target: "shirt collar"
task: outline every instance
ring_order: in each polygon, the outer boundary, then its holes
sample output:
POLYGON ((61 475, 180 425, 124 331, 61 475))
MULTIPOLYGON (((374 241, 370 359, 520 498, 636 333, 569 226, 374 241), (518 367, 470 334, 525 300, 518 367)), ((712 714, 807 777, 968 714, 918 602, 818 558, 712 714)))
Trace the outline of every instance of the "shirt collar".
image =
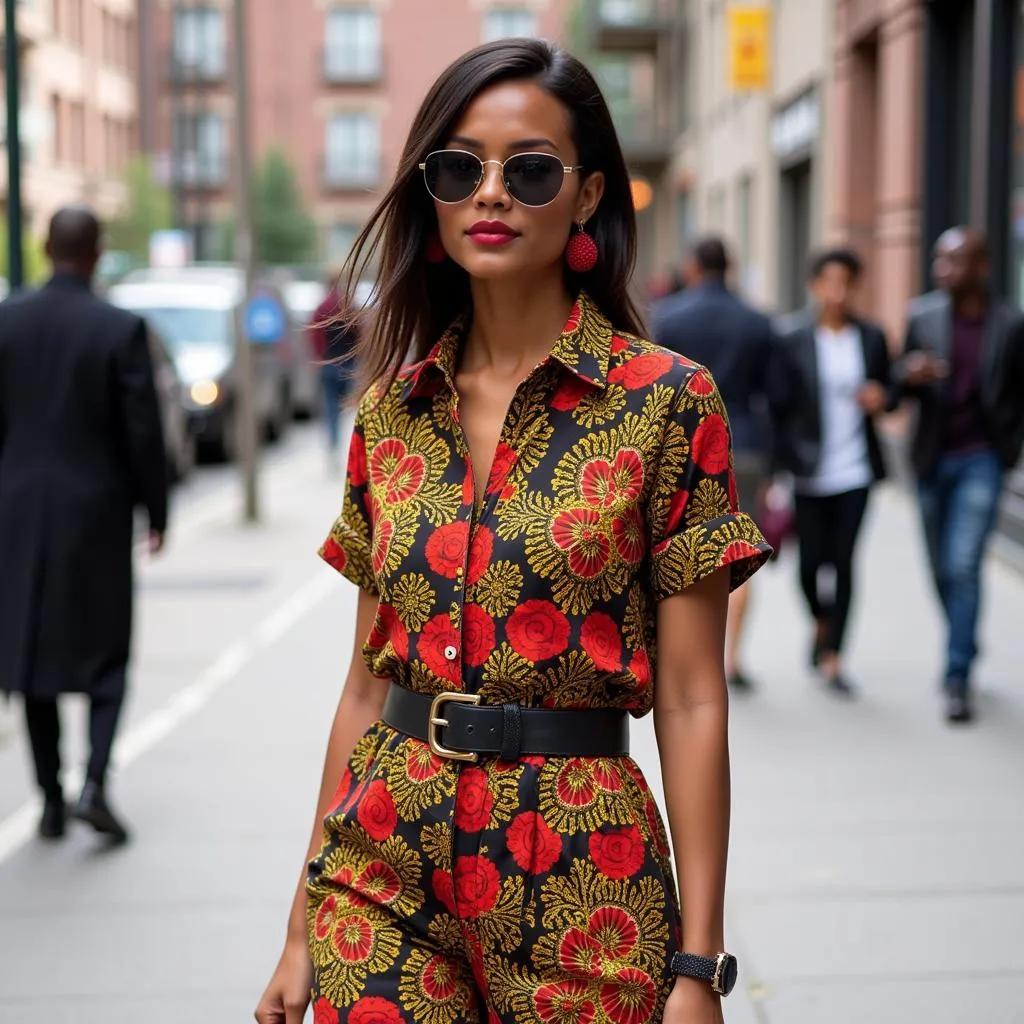
MULTIPOLYGON (((568 319, 552 348, 549 356, 582 380, 602 389, 606 388, 613 333, 612 326, 585 292, 581 292, 573 306, 568 319)), ((403 398, 407 399, 424 385, 426 377, 432 372, 439 372, 451 390, 455 390, 455 368, 467 318, 461 317, 445 331, 422 361, 407 368, 408 377, 403 390, 403 398)))

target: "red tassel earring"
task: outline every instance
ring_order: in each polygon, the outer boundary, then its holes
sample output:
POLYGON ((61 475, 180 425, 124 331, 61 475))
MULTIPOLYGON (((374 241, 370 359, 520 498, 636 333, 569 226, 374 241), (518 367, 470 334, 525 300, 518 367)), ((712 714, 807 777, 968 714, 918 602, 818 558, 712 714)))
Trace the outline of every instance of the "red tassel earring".
POLYGON ((444 247, 439 234, 435 232, 428 240, 425 253, 427 261, 434 264, 438 264, 444 262, 447 258, 447 253, 444 247))
POLYGON ((580 221, 577 226, 578 230, 569 241, 565 253, 566 262, 570 270, 581 275, 590 271, 597 265, 599 253, 595 240, 584 230, 584 222, 580 221))

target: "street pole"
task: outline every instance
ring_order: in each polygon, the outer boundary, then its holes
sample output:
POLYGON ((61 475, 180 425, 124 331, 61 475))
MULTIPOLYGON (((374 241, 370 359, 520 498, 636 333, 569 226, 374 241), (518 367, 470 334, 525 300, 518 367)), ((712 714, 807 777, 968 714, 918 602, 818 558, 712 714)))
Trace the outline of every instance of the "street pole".
POLYGON ((12 292, 24 284, 22 232, 21 182, 19 53, 16 23, 16 0, 4 0, 5 24, 4 43, 5 49, 6 103, 7 124, 6 139, 8 162, 8 185, 7 206, 8 228, 8 275, 9 287, 12 292))
POLYGON ((243 517, 246 524, 259 521, 259 509, 257 471, 258 446, 253 349, 246 328, 244 309, 252 297, 257 257, 252 222, 250 170, 251 166, 245 6, 247 0, 234 0, 234 90, 236 102, 235 119, 235 177, 236 197, 235 256, 244 273, 244 299, 238 310, 237 351, 238 385, 236 426, 238 430, 239 454, 243 476, 244 508, 243 517))

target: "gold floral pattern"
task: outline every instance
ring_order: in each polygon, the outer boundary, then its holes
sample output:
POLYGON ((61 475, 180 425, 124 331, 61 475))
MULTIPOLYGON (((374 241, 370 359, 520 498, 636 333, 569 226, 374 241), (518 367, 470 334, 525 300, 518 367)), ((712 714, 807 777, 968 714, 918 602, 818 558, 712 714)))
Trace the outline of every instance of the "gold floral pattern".
MULTIPOLYGON (((371 672, 424 694, 465 689, 488 703, 513 702, 535 707, 618 707, 640 716, 652 709, 656 672, 656 604, 724 566, 737 586, 771 553, 753 523, 737 506, 728 425, 720 397, 708 371, 639 338, 618 333, 583 294, 548 356, 521 385, 509 408, 486 486, 477 493, 453 383, 464 326, 453 324, 423 362, 405 370, 389 389, 370 389, 357 411, 342 511, 320 551, 325 560, 378 599, 377 617, 362 649, 371 672)), ((553 1024, 645 1024, 659 1019, 671 981, 667 965, 681 929, 664 824, 641 772, 630 758, 486 758, 472 766, 439 759, 425 745, 377 722, 358 743, 326 817, 322 850, 308 870, 308 910, 316 1024, 436 1024, 481 1020, 553 1024)))

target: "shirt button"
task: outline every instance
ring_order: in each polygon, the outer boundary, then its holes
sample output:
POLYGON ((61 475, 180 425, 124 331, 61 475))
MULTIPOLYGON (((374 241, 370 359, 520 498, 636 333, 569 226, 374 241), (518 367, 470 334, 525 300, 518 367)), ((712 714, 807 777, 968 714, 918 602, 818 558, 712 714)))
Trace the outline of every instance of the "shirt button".
POLYGON ((444 655, 447 660, 454 661, 458 655, 458 651, 456 647, 452 645, 447 645, 444 650, 444 655))

